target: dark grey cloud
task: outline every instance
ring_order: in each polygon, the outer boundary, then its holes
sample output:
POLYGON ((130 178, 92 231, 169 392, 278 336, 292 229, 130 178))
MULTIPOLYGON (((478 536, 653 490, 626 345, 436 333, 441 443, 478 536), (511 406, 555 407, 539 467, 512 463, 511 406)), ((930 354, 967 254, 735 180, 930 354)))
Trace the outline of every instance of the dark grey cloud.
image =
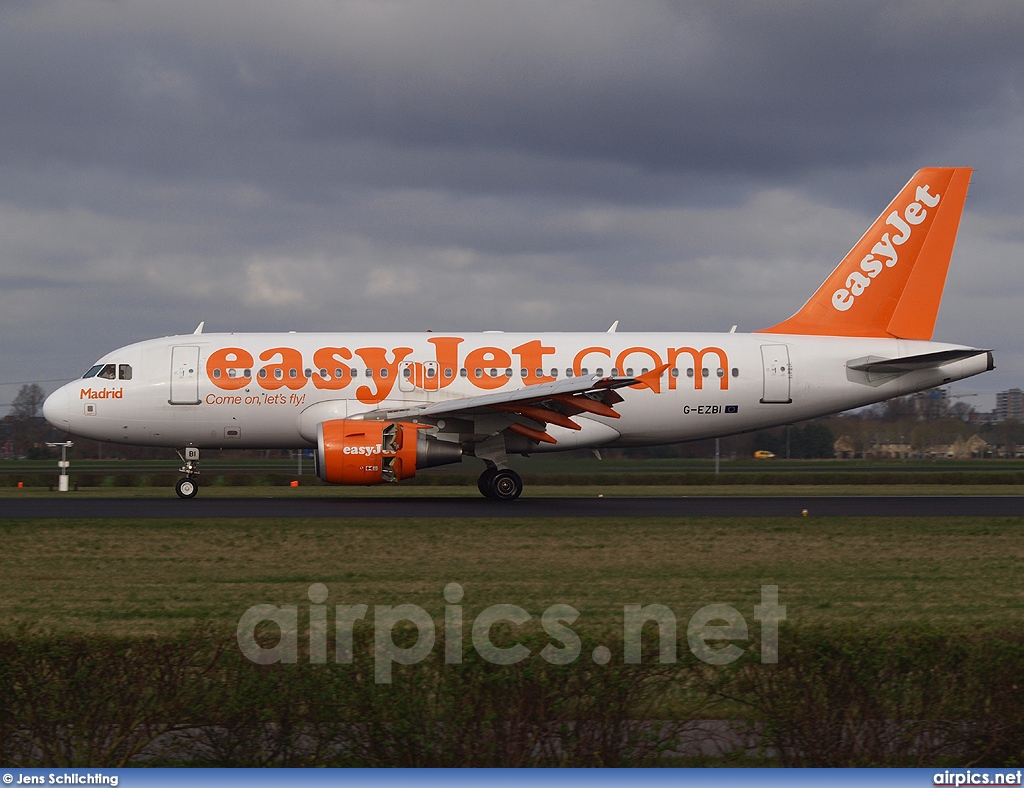
MULTIPOLYGON (((403 3, 28 0, 0 4, 0 319, 3 363, 16 379, 73 374, 112 346, 191 328, 204 318, 212 330, 490 328, 604 329, 615 318, 631 329, 747 329, 772 324, 797 308, 918 166, 953 164, 977 167, 938 331, 941 338, 992 346, 1004 342, 1024 288, 1019 272, 1023 248, 1024 8, 1019 2, 663 2, 403 3)), ((977 385, 1004 388, 1024 378, 1023 355, 1007 348, 1007 364, 977 385)))

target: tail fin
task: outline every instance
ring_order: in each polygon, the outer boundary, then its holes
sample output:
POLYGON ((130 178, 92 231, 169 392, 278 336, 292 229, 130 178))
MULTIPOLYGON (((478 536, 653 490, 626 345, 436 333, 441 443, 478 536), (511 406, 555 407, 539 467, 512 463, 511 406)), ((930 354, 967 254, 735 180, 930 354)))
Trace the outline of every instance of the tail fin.
POLYGON ((792 317, 760 333, 887 337, 927 340, 931 339, 972 170, 968 168, 927 168, 919 170, 806 304, 792 317))

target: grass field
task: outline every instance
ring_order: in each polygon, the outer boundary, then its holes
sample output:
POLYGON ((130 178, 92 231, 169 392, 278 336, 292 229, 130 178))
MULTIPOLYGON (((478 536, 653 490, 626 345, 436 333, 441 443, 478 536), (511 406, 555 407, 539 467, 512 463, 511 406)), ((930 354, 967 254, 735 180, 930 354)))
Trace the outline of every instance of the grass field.
POLYGON ((258 603, 306 605, 309 584, 320 581, 329 587, 328 604, 418 604, 437 617, 443 615, 442 588, 452 580, 464 586, 466 618, 497 602, 519 605, 537 617, 552 603, 571 604, 583 613, 575 628, 581 632, 621 631, 622 604, 660 603, 673 610, 682 625, 706 603, 729 603, 750 619, 763 583, 779 585, 780 602, 788 607, 789 626, 854 624, 881 632, 919 623, 959 629, 1020 627, 1024 607, 1024 519, 972 518, 766 518, 755 521, 722 518, 650 519, 399 520, 121 521, 0 521, 0 620, 6 628, 20 621, 46 630, 117 634, 171 633, 207 623, 230 633, 246 608, 258 603))

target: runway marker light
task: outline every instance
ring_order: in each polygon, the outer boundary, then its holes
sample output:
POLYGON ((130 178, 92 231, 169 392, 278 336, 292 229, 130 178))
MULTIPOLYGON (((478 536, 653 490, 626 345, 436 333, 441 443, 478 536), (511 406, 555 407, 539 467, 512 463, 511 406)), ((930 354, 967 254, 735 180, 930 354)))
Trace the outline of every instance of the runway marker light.
POLYGON ((802 515, 803 517, 807 517, 808 515, 808 511, 807 509, 803 509, 802 511, 802 515))

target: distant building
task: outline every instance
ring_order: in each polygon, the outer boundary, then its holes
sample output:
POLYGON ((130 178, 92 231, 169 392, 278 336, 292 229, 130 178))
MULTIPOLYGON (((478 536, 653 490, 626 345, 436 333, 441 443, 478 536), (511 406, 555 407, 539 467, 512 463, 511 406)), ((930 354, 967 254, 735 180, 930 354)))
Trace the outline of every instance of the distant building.
POLYGON ((967 439, 959 438, 950 445, 936 445, 927 447, 924 452, 924 459, 972 459, 983 458, 992 454, 990 445, 978 435, 974 435, 967 439))
POLYGON ((948 388, 934 388, 913 394, 909 397, 914 409, 915 414, 919 420, 928 421, 939 419, 948 416, 950 404, 948 388))
POLYGON ((853 459, 856 455, 856 447, 852 439, 849 435, 842 435, 833 444, 834 457, 838 459, 853 459))
POLYGON ((995 413, 998 421, 1004 421, 1008 419, 1012 419, 1024 421, 1024 392, 1018 388, 1014 388, 1007 391, 997 393, 996 398, 996 408, 995 413))
POLYGON ((913 457, 913 449, 910 444, 902 443, 874 443, 864 451, 864 457, 872 459, 909 459, 913 457))

